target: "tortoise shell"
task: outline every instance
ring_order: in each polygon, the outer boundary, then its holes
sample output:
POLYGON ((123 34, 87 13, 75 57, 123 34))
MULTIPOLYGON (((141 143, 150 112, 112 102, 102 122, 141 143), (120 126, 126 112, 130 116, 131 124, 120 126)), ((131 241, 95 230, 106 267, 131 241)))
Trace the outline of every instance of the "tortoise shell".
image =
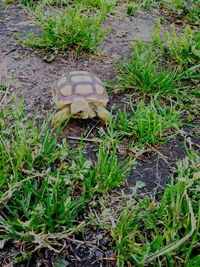
POLYGON ((76 99, 83 99, 90 103, 93 102, 97 105, 106 106, 108 100, 108 96, 105 88, 99 78, 88 72, 84 71, 74 71, 62 77, 53 85, 52 89, 52 93, 53 99, 59 109, 63 109, 66 105, 70 105, 76 99))

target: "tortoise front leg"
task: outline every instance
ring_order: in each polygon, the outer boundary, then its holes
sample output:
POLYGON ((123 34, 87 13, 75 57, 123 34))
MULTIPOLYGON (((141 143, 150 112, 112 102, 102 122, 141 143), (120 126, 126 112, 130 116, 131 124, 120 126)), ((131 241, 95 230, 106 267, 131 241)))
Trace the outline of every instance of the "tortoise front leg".
POLYGON ((95 110, 97 114, 106 124, 110 122, 111 120, 111 116, 110 112, 105 109, 105 108, 101 106, 97 106, 96 105, 95 110))
POLYGON ((59 111, 53 116, 51 124, 53 125, 51 126, 56 126, 62 123, 66 120, 70 118, 71 112, 70 114, 70 109, 68 106, 59 111))

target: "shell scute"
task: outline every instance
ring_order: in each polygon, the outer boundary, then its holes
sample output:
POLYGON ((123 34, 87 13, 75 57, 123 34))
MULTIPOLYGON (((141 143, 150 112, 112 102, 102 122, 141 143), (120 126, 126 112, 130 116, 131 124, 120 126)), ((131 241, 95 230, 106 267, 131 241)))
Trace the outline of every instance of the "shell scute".
POLYGON ((90 75, 90 73, 86 71, 73 71, 69 73, 70 76, 75 75, 90 75))
POLYGON ((60 93, 64 96, 70 96, 72 94, 73 86, 71 85, 66 85, 64 86, 59 89, 60 93))
POLYGON ((95 89, 97 94, 103 94, 105 90, 103 86, 99 84, 95 84, 95 89))
POLYGON ((52 93, 53 99, 58 108, 62 108, 67 105, 70 105, 76 99, 80 98, 85 100, 89 102, 93 102, 97 105, 101 105, 106 106, 108 99, 107 93, 100 79, 97 77, 85 71, 74 71, 65 76, 60 78, 52 89, 52 93))
POLYGON ((66 77, 64 76, 65 77, 61 77, 57 82, 57 87, 60 87, 64 85, 67 81, 66 77))
POLYGON ((93 94, 94 92, 92 84, 83 84, 79 83, 81 84, 75 85, 75 94, 82 94, 86 95, 89 94, 93 94))
POLYGON ((88 75, 81 75, 83 76, 78 75, 74 75, 71 77, 71 81, 75 83, 86 82, 92 83, 93 81, 92 77, 91 77, 88 75))

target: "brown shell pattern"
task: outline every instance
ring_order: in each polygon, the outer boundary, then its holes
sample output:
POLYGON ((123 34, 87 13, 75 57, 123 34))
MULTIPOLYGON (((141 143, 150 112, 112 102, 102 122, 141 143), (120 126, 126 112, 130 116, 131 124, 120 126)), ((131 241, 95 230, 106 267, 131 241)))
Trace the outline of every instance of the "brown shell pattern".
POLYGON ((53 99, 58 107, 61 108, 67 105, 72 103, 74 99, 80 98, 82 99, 83 98, 89 102, 96 102, 104 106, 108 103, 108 98, 107 93, 102 83, 99 78, 93 75, 88 72, 82 71, 74 71, 59 79, 54 85, 52 89, 52 91, 53 99))

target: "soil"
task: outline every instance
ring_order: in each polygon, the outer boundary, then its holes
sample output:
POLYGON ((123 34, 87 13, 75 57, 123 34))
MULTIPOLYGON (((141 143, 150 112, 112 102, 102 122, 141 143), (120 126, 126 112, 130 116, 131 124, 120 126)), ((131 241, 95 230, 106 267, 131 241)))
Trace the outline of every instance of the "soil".
MULTIPOLYGON (((54 61, 50 63, 43 61, 43 53, 37 54, 32 52, 28 49, 18 44, 14 35, 15 33, 34 32, 37 30, 34 25, 33 19, 26 9, 18 4, 14 4, 0 7, 0 78, 2 83, 12 83, 9 90, 11 96, 15 94, 21 99, 24 99, 27 116, 33 117, 39 114, 45 116, 54 109, 51 99, 51 84, 63 74, 73 70, 86 70, 94 73, 103 79, 112 80, 115 76, 115 68, 118 63, 130 55, 130 48, 129 43, 134 36, 147 42, 150 42, 150 31, 156 25, 156 21, 160 16, 158 11, 149 12, 141 11, 129 18, 126 14, 126 6, 123 5, 118 7, 115 14, 109 16, 105 24, 105 28, 109 25, 111 29, 110 33, 101 45, 98 53, 94 55, 81 54, 77 59, 71 50, 62 55, 56 57, 54 61)), ((140 180, 144 182, 146 192, 152 192, 156 195, 163 187, 167 182, 175 167, 175 162, 185 157, 183 142, 183 138, 178 136, 162 146, 151 148, 151 152, 146 153, 139 159, 135 168, 127 179, 125 189, 126 190, 135 185, 136 181, 140 180)), ((88 247, 87 244, 76 244, 76 242, 68 242, 66 251, 61 254, 55 253, 47 249, 36 252, 30 261, 23 264, 17 264, 14 266, 79 266, 83 267, 96 266, 115 266, 115 261, 111 260, 102 260, 105 258, 115 258, 111 248, 111 241, 104 236, 102 240, 97 237, 101 235, 92 229, 88 240, 93 240, 94 247, 88 247), (64 265, 56 265, 55 261, 61 261, 64 265)), ((82 133, 86 138, 92 138, 96 136, 97 130, 100 125, 99 121, 95 119, 90 121, 72 121, 62 134, 62 138, 69 136, 80 137, 82 133)), ((0 264, 6 264, 19 253, 19 244, 10 241, 5 244, 4 249, 0 250, 0 264)), ((116 95, 109 93, 110 102, 108 108, 111 108, 114 104, 119 108, 124 106, 126 99, 126 95, 116 95)), ((93 155, 95 148, 88 144, 88 154, 93 155)), ((70 140, 71 146, 76 145, 76 141, 70 140)), ((193 130, 189 129, 190 135, 193 136, 193 130)), ((79 236, 78 239, 84 240, 83 236, 79 236)))
POLYGON ((53 82, 65 73, 74 70, 86 70, 94 73, 103 79, 112 79, 115 75, 115 65, 123 58, 129 56, 130 52, 129 44, 134 34, 139 39, 146 41, 150 41, 150 30, 155 26, 158 15, 153 15, 146 12, 140 12, 134 17, 127 17, 125 7, 119 7, 116 14, 108 18, 105 24, 105 28, 109 25, 111 32, 100 47, 100 53, 96 55, 81 54, 77 59, 72 52, 66 52, 65 55, 58 56, 55 61, 48 63, 44 61, 42 55, 30 54, 30 50, 18 44, 14 34, 17 33, 21 35, 24 31, 32 33, 36 31, 31 15, 22 7, 18 5, 9 5, 0 9, 0 18, 1 26, 0 31, 1 37, 0 50, 1 48, 0 60, 1 82, 9 82, 13 79, 15 84, 14 92, 25 98, 26 109, 33 114, 37 111, 41 112, 48 111, 52 108, 51 101, 51 93, 50 89, 53 82))

